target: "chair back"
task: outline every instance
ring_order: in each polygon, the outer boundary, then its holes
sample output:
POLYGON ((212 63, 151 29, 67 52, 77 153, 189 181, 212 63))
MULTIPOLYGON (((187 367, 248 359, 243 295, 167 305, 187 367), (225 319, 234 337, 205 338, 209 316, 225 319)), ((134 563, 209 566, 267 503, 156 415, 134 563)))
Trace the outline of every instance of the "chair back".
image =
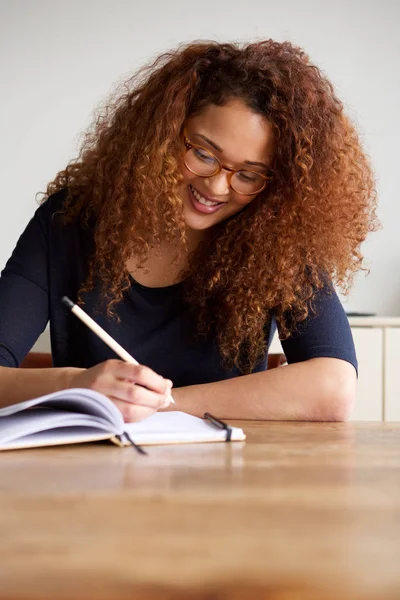
MULTIPOLYGON (((33 352, 29 352, 25 358, 22 362, 20 366, 22 368, 52 368, 52 358, 50 353, 33 352)), ((282 365, 286 362, 286 358, 284 354, 280 353, 274 353, 268 355, 268 369, 276 368, 282 365)))

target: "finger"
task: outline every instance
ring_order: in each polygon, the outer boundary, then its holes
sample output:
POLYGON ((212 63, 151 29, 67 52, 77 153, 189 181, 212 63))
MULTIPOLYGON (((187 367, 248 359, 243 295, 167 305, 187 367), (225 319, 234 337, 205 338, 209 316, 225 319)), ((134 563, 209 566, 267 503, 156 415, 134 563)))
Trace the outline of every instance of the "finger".
POLYGON ((109 397, 120 411, 123 417, 125 422, 134 422, 142 420, 151 416, 156 412, 156 409, 151 408, 151 407, 128 403, 120 400, 111 396, 109 397))
POLYGON ((167 394, 159 394, 139 385, 134 384, 134 383, 116 379, 110 379, 104 386, 105 393, 126 402, 150 407, 156 410, 165 405, 167 394))
POLYGON ((107 371, 113 374, 116 378, 129 380, 139 384, 159 393, 163 393, 170 390, 172 383, 170 380, 164 378, 148 367, 144 365, 135 365, 121 361, 115 360, 109 360, 107 366, 107 371))

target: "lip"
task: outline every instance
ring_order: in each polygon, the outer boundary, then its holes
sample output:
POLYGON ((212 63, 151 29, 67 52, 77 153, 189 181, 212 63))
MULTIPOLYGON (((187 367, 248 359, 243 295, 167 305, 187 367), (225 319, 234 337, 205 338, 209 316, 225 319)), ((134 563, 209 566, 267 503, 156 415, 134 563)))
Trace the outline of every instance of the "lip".
MULTIPOLYGON (((205 214, 210 214, 215 212, 221 208, 226 202, 219 204, 215 206, 206 206, 198 202, 194 196, 192 192, 191 185, 188 186, 189 192, 189 197, 194 208, 199 212, 201 212, 205 214)), ((201 194, 207 201, 208 197, 202 194, 201 194)), ((212 200, 210 199, 210 201, 214 201, 212 200)))

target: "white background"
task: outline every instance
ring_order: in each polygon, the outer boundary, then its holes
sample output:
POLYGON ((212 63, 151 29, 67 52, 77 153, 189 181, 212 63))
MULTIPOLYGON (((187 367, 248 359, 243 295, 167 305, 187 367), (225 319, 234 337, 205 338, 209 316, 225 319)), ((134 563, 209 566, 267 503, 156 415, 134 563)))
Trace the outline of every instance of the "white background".
POLYGON ((94 109, 100 106, 117 84, 162 52, 194 39, 243 42, 269 38, 279 41, 288 40, 304 48, 314 62, 327 74, 356 124, 373 163, 377 179, 383 230, 372 235, 363 248, 371 272, 369 276, 360 275, 349 299, 345 301, 345 310, 375 312, 379 315, 400 315, 400 205, 397 187, 400 160, 398 147, 400 136, 400 79, 399 68, 400 46, 400 3, 395 0, 337 0, 333 2, 304 0, 270 1, 177 1, 149 0, 145 2, 84 0, 64 2, 57 0, 0 0, 0 79, 1 101, 0 124, 0 181, 1 185, 0 268, 4 266, 21 232, 37 207, 36 193, 45 190, 47 183, 77 155, 81 134, 91 123, 94 109))

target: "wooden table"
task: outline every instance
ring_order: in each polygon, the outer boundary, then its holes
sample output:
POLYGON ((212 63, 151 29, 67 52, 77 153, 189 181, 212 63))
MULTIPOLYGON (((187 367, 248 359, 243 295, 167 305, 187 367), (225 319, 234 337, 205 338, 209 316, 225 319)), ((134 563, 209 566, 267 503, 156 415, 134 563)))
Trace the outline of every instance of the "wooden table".
POLYGON ((10 600, 111 599, 238 600, 268 599, 287 600, 400 599, 400 423, 315 423, 233 422, 244 427, 249 439, 241 443, 151 447, 148 457, 104 443, 0 453, 0 598, 10 600))

